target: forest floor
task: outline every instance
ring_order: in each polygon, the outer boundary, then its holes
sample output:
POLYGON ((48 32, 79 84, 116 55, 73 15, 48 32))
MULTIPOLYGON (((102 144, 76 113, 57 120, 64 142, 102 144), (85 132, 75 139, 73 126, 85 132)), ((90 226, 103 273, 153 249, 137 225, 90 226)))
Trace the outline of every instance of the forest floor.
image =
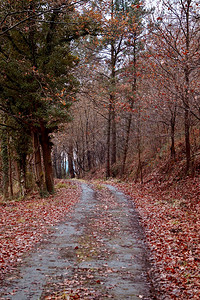
MULTIPOLYGON (((30 272, 26 258, 26 252, 34 253, 35 245, 44 245, 38 251, 50 249, 49 247, 45 248, 55 231, 65 220, 70 220, 70 215, 74 215, 74 209, 78 204, 81 197, 81 185, 74 181, 64 181, 57 184, 57 194, 41 200, 37 194, 33 194, 24 201, 3 203, 0 206, 1 221, 0 226, 0 263, 2 284, 6 280, 10 296, 4 297, 6 291, 2 289, 0 299, 105 299, 110 298, 119 299, 200 299, 200 182, 200 177, 182 179, 175 184, 168 185, 152 181, 145 184, 126 183, 117 181, 104 182, 100 181, 92 181, 96 188, 95 203, 89 205, 95 205, 96 214, 90 220, 84 217, 85 223, 80 224, 79 233, 82 237, 82 227, 84 227, 84 240, 79 239, 79 243, 71 240, 71 246, 67 245, 59 248, 61 259, 67 260, 72 259, 73 264, 65 267, 65 277, 60 276, 55 284, 53 274, 49 279, 41 298, 22 298, 18 291, 13 288, 13 284, 20 279, 19 269, 25 259, 27 267, 26 271, 30 272), (136 249, 143 247, 139 252, 143 256, 139 258, 138 253, 134 253, 132 245, 124 241, 124 245, 119 246, 124 249, 125 258, 121 255, 121 261, 116 258, 111 266, 107 262, 113 257, 114 245, 121 243, 116 238, 117 234, 126 235, 125 227, 130 226, 126 224, 119 228, 118 217, 119 211, 112 216, 113 208, 121 206, 126 208, 121 219, 130 218, 130 214, 134 215, 134 219, 138 218, 143 228, 149 250, 144 248, 143 234, 138 224, 135 230, 132 223, 133 241, 137 244, 136 249), (135 257, 140 262, 139 271, 144 267, 147 273, 152 280, 156 294, 155 298, 151 295, 151 290, 148 284, 147 276, 143 278, 144 285, 140 286, 141 279, 137 269, 129 269, 135 257), (123 279, 126 292, 130 290, 128 283, 134 276, 137 278, 134 296, 117 298, 116 294, 123 290, 123 279), (124 200, 120 203, 116 195, 104 188, 104 184, 109 184, 116 187, 127 195, 129 205, 124 200), (83 264, 88 263, 90 261, 107 260, 101 268, 96 265, 89 268, 83 264), (144 262, 148 255, 151 265, 151 270, 144 262), (110 236, 114 237, 112 247, 107 243, 110 236), (74 264, 75 258, 81 265, 74 264), (115 284, 109 278, 115 278, 115 284), (99 269, 98 274, 93 271, 99 269), (132 252, 131 263, 129 260, 132 252), (117 266, 113 263, 120 262, 117 266), (122 278, 122 285, 119 284, 122 278), (137 212, 135 214, 134 205, 137 212), (132 208, 129 206, 134 203, 132 208)), ((41 279, 38 274, 47 272, 41 267, 36 267, 35 276, 41 279)), ((55 257, 52 256, 50 268, 55 269, 55 257)), ((53 252, 49 250, 48 255, 50 258, 53 252)), ((42 258, 31 257, 36 261, 42 258)))

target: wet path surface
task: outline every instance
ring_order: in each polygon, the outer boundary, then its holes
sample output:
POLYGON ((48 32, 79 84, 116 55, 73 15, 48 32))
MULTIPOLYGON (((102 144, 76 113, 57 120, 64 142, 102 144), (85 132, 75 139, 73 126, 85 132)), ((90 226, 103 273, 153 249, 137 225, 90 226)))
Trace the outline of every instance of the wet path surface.
POLYGON ((19 272, 8 277, 0 289, 0 299, 26 300, 27 299, 35 300, 42 299, 109 299, 109 298, 122 300, 129 299, 152 299, 150 291, 151 289, 146 276, 147 267, 145 246, 142 237, 142 232, 137 219, 137 216, 132 205, 123 194, 119 192, 112 186, 102 186, 95 192, 88 184, 82 184, 82 199, 76 206, 72 214, 66 216, 66 221, 55 228, 52 234, 45 243, 42 243, 35 252, 31 253, 25 258, 23 263, 19 269, 19 272))

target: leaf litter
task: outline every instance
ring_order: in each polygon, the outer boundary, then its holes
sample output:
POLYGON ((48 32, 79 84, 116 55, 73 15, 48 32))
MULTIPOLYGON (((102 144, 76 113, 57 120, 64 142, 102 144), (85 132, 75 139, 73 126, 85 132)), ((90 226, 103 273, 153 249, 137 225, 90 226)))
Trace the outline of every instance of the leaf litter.
POLYGON ((75 204, 80 199, 81 190, 79 186, 76 182, 72 182, 65 180, 59 182, 58 187, 55 194, 45 198, 40 198, 38 192, 34 192, 25 199, 20 201, 11 201, 0 205, 0 270, 1 268, 0 281, 8 274, 11 273, 22 260, 23 254, 30 250, 38 243, 44 240, 46 235, 51 233, 51 227, 62 221, 62 220, 66 214, 75 204))
POLYGON ((134 201, 137 210, 140 216, 140 221, 145 230, 146 236, 151 253, 152 272, 154 280, 154 286, 156 290, 157 299, 200 299, 200 177, 195 178, 189 178, 183 179, 176 184, 170 185, 162 182, 159 184, 153 181, 146 184, 122 183, 110 182, 120 189, 134 201))

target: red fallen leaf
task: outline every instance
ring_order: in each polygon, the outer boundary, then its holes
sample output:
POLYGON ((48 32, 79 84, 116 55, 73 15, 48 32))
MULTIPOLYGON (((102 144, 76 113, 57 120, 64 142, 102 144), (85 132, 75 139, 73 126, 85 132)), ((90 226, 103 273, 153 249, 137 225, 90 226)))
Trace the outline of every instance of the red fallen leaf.
POLYGON ((176 273, 175 269, 170 267, 168 267, 167 266, 166 271, 169 271, 174 274, 175 273, 176 273))
POLYGON ((76 294, 77 295, 69 296, 73 299, 80 299, 80 295, 76 294))
POLYGON ((100 280, 96 280, 96 283, 99 284, 101 283, 100 280))
POLYGON ((78 247, 77 245, 74 249, 76 250, 80 248, 78 247))

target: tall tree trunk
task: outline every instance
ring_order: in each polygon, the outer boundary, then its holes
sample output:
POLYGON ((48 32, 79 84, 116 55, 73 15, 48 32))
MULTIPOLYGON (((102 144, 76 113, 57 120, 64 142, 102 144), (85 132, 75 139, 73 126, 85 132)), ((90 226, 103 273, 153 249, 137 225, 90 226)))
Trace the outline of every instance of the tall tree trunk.
POLYGON ((139 128, 138 133, 138 176, 140 176, 140 182, 143 183, 143 172, 142 168, 141 153, 141 133, 139 128))
POLYGON ((189 115, 189 111, 188 107, 185 107, 185 139, 186 155, 186 174, 189 171, 191 159, 191 155, 190 138, 190 124, 189 115))
POLYGON ((23 197, 25 196, 27 184, 26 183, 26 163, 25 165, 23 161, 20 162, 19 160, 18 165, 18 169, 19 181, 20 193, 20 197, 24 198, 23 197))
POLYGON ((64 152, 63 155, 63 178, 66 179, 66 177, 67 173, 66 175, 67 169, 67 161, 66 152, 64 152))
POLYGON ((62 159, 60 151, 57 153, 57 164, 56 162, 57 166, 57 178, 61 179, 62 177, 62 159))
MULTIPOLYGON (((111 42, 111 84, 110 103, 110 109, 111 107, 110 115, 111 113, 110 119, 111 125, 110 123, 111 129, 110 127, 111 133, 111 168, 116 162, 116 155, 117 151, 116 150, 116 122, 115 103, 115 98, 116 78, 116 74, 115 72, 117 55, 115 49, 115 43, 113 39, 111 42)), ((112 0, 111 5, 111 22, 113 22, 114 18, 114 1, 112 0)))
POLYGON ((106 178, 109 178, 110 176, 110 138, 111 122, 111 104, 109 103, 108 119, 107 124, 107 134, 106 149, 107 147, 106 156, 106 178))
MULTIPOLYGON (((136 31, 134 34, 133 54, 133 72, 134 78, 133 76, 132 91, 133 95, 130 99, 129 102, 131 111, 133 108, 133 107, 135 99, 137 86, 136 87, 137 82, 136 63, 136 31)), ((127 156, 129 143, 129 139, 131 126, 132 120, 132 112, 130 112, 128 117, 127 124, 126 135, 125 139, 124 150, 123 154, 122 163, 121 175, 122 177, 125 171, 125 168, 127 156)))
POLYGON ((129 113, 128 119, 127 122, 126 134, 125 139, 124 148, 122 161, 121 176, 123 176, 124 175, 126 162, 128 150, 129 141, 130 131, 132 120, 132 113, 129 113))
POLYGON ((189 70, 189 59, 188 54, 190 50, 190 29, 189 24, 190 20, 190 11, 191 5, 190 7, 191 1, 189 0, 187 1, 187 5, 185 9, 186 19, 186 50, 187 52, 185 56, 185 70, 184 68, 185 76, 185 80, 186 84, 185 91, 184 103, 185 115, 185 137, 186 157, 186 173, 189 171, 191 159, 191 155, 190 136, 190 125, 189 106, 189 91, 190 87, 189 70))
POLYGON ((54 175, 57 179, 58 178, 57 163, 57 145, 54 149, 53 156, 53 161, 54 175))
POLYGON ((174 159, 175 159, 176 154, 175 147, 175 118, 173 117, 171 117, 171 123, 170 121, 171 127, 171 145, 170 149, 171 153, 171 158, 174 159))
MULTIPOLYGON (((171 155, 171 157, 174 161, 175 159, 176 154, 175 145, 175 132, 176 116, 177 108, 177 104, 175 104, 175 105, 172 109, 169 105, 169 109, 171 113, 170 126, 171 133, 170 131, 171 145, 170 149, 171 155)), ((177 98, 176 101, 177 103, 177 98)))
POLYGON ((87 161, 86 160, 86 156, 85 141, 85 135, 84 128, 82 122, 81 123, 81 133, 82 145, 81 150, 82 148, 82 154, 80 153, 81 154, 80 163, 81 169, 83 173, 85 172, 86 168, 87 161))
POLYGON ((4 130, 3 129, 2 135, 1 150, 2 162, 3 180, 3 197, 5 200, 9 198, 9 164, 8 147, 8 143, 7 132, 4 130))
POLYGON ((14 194, 13 189, 13 184, 12 169, 12 158, 10 144, 8 141, 8 149, 9 165, 9 178, 10 194, 10 195, 12 199, 14 194))
POLYGON ((91 170, 92 166, 91 151, 89 150, 87 150, 87 156, 88 168, 89 172, 91 170))
POLYGON ((116 146, 116 128, 115 111, 115 106, 113 102, 113 97, 111 96, 112 97, 111 104, 112 109, 111 110, 111 133, 112 137, 111 142, 112 142, 111 147, 111 166, 113 166, 116 162, 116 153, 117 155, 116 146))
POLYGON ((68 156, 68 167, 69 173, 71 178, 75 178, 74 168, 73 161, 73 146, 71 142, 68 148, 68 154, 67 152, 68 156))
POLYGON ((53 193, 54 191, 53 172, 52 162, 51 155, 51 148, 52 146, 50 141, 49 132, 47 128, 45 128, 45 126, 43 122, 41 120, 40 124, 41 134, 41 143, 43 155, 43 159, 45 175, 45 181, 47 190, 49 193, 53 193))
POLYGON ((92 167, 91 156, 91 152, 89 148, 89 138, 88 140, 89 136, 89 121, 87 116, 87 112, 85 110, 86 124, 86 154, 87 160, 88 170, 90 171, 92 167))
POLYGON ((34 164, 35 170, 36 184, 37 184, 41 195, 45 192, 44 175, 44 173, 42 167, 42 163, 40 147, 39 140, 39 136, 37 132, 33 132, 32 135, 33 140, 34 154, 34 164))
MULTIPOLYGON (((141 145, 142 141, 141 132, 141 118, 140 107, 139 110, 138 120, 137 137, 137 142, 138 158, 138 167, 137 176, 141 178, 140 179, 141 183, 143 183, 143 172, 142 168, 141 153, 141 145)), ((137 178, 136 179, 137 181, 137 178)))

